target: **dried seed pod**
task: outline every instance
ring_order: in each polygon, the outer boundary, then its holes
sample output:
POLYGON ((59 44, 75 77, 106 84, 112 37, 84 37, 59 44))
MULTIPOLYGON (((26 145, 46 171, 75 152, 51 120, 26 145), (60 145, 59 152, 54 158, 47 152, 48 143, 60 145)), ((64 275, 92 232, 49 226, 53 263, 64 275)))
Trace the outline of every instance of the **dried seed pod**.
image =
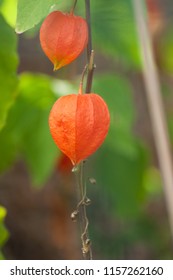
POLYGON ((71 213, 71 217, 72 221, 76 222, 78 214, 79 213, 78 210, 75 210, 75 211, 71 213))
POLYGON ((110 122, 110 117, 108 108, 105 102, 99 95, 94 93, 86 94, 81 94, 81 92, 78 94, 72 94, 60 97, 54 104, 50 113, 49 120, 49 125, 51 134, 56 144, 64 154, 66 154, 71 160, 73 165, 77 165, 81 160, 83 160, 92 154, 100 147, 104 140, 107 134, 110 122))
POLYGON ((54 70, 57 70, 62 67, 70 63, 78 57, 82 52, 86 46, 88 41, 88 27, 86 21, 81 16, 76 16, 72 13, 68 14, 65 14, 59 11, 54 11, 47 16, 42 25, 40 31, 40 40, 41 46, 44 52, 54 65, 54 70))
POLYGON ((89 252, 91 244, 91 240, 89 239, 85 239, 87 240, 83 242, 83 246, 82 250, 83 254, 87 254, 89 252))
POLYGON ((85 201, 84 202, 85 205, 87 206, 91 204, 91 200, 90 199, 86 197, 85 201))
POLYGON ((97 183, 95 178, 88 178, 89 182, 92 184, 96 184, 97 183))

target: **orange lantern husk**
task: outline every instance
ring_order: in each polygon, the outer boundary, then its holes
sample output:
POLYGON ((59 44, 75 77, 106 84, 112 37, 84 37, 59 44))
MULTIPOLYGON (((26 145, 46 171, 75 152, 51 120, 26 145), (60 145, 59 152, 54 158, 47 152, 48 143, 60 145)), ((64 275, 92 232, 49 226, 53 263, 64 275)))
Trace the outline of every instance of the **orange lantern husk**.
POLYGON ((75 16, 73 13, 67 14, 63 13, 59 11, 54 11, 47 16, 42 25, 40 29, 40 40, 41 46, 43 50, 46 55, 54 65, 54 70, 57 70, 62 67, 70 63, 76 59, 82 52, 85 48, 88 42, 88 28, 86 20, 79 16, 75 16))
POLYGON ((49 125, 51 134, 56 144, 63 153, 69 157, 73 165, 75 166, 95 152, 102 144, 108 132, 109 127, 110 123, 110 116, 108 108, 104 100, 99 95, 94 93, 86 94, 81 94, 81 90, 78 94, 71 94, 61 97, 57 100, 53 106, 49 116, 49 125))

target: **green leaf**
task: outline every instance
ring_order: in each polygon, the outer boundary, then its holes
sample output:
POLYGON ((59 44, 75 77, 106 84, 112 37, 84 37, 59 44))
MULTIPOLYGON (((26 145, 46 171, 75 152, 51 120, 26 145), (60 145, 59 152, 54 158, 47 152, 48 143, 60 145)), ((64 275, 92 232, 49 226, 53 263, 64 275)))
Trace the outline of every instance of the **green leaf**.
POLYGON ((64 92, 68 92, 70 89, 70 84, 62 81, 53 80, 49 77, 44 75, 38 75, 24 74, 20 76, 19 95, 17 101, 11 110, 9 115, 7 124, 0 134, 0 152, 1 156, 0 165, 0 170, 3 171, 19 156, 25 159, 31 173, 34 185, 41 185, 49 176, 55 163, 55 161, 58 156, 58 150, 53 141, 50 135, 48 124, 48 118, 50 109, 58 96, 59 91, 64 92))
POLYGON ((34 75, 25 73, 25 74, 20 75, 19 93, 17 101, 10 111, 8 118, 7 124, 0 133, 0 152, 1 156, 0 161, 0 170, 3 171, 19 157, 25 159, 32 177, 33 183, 35 186, 39 186, 47 180, 55 166, 56 161, 59 155, 59 151, 54 143, 49 131, 48 120, 50 110, 53 104, 60 95, 60 93, 66 93, 72 88, 68 82, 55 80, 45 75, 34 75))
POLYGON ((50 1, 44 0, 28 0, 30 1, 22 0, 18 0, 17 13, 16 31, 17 33, 21 33, 33 27, 37 24, 44 18, 48 15, 48 13, 54 8, 55 4, 57 8, 62 1, 63 0, 48 0, 50 1))
POLYGON ((18 82, 16 72, 18 63, 18 59, 16 51, 17 45, 16 35, 10 26, 6 23, 1 15, 0 16, 0 27, 1 25, 0 32, 0 83, 1 87, 0 94, 0 130, 4 126, 9 109, 13 103, 16 97, 17 91, 17 86, 18 82))
POLYGON ((43 183, 49 176, 54 164, 55 164, 55 160, 58 155, 58 150, 53 141, 50 134, 48 124, 48 120, 49 112, 52 106, 56 99, 55 95, 52 89, 51 79, 47 76, 42 75, 38 75, 22 74, 20 78, 19 92, 20 96, 11 116, 12 127, 13 135, 13 139, 18 140, 16 141, 19 150, 22 155, 25 159, 31 173, 34 185, 39 185, 43 183))
POLYGON ((49 131, 48 122, 48 115, 49 111, 45 111, 45 113, 39 114, 35 114, 35 120, 33 124, 33 128, 28 131, 24 137, 23 142, 23 154, 25 158, 32 176, 33 183, 35 186, 39 186, 47 180, 51 173, 58 157, 58 150, 54 143, 49 131))

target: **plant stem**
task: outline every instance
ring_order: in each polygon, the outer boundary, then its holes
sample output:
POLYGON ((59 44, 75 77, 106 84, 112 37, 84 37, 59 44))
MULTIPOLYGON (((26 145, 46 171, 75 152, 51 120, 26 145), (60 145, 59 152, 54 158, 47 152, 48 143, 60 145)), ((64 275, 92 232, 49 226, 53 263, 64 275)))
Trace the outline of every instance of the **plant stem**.
MULTIPOLYGON (((90 241, 88 233, 88 224, 89 224, 86 211, 87 200, 86 193, 86 188, 84 176, 84 162, 81 162, 78 166, 77 170, 73 169, 75 170, 77 186, 78 188, 78 196, 79 202, 76 210, 73 214, 75 213, 74 218, 79 214, 79 220, 81 236, 82 248, 83 258, 86 260, 91 260, 92 258, 92 253, 90 241)), ((84 71, 83 69, 82 77, 79 90, 82 92, 83 81, 86 69, 88 70, 87 74, 87 78, 86 87, 85 93, 90 93, 91 91, 92 83, 94 68, 94 52, 92 49, 91 27, 90 16, 90 0, 85 0, 86 15, 86 19, 88 26, 88 38, 87 53, 87 57, 88 67, 85 66, 84 71)))
POLYGON ((72 14, 73 14, 77 3, 77 0, 74 0, 74 3, 70 12, 72 14))
POLYGON ((88 40, 87 53, 87 57, 89 63, 90 57, 90 56, 92 48, 92 40, 91 27, 91 23, 90 8, 90 0, 85 0, 85 5, 86 15, 86 19, 88 26, 88 40))
POLYGON ((84 68, 83 72, 82 72, 80 84, 79 91, 80 94, 83 94, 83 83, 85 74, 88 68, 88 66, 87 64, 84 68))
POLYGON ((88 70, 86 86, 86 90, 85 91, 86 93, 90 93, 91 92, 93 76, 95 66, 94 63, 94 51, 92 49, 92 41, 91 24, 90 7, 90 0, 85 0, 86 18, 86 19, 88 26, 88 39, 87 52, 88 70))
MULTIPOLYGON (((81 235, 82 246, 83 258, 87 260, 91 260, 92 258, 92 253, 91 246, 88 233, 88 224, 89 224, 86 212, 87 199, 86 194, 86 185, 84 175, 84 162, 82 161, 78 166, 78 168, 75 173, 76 174, 76 178, 78 189, 78 196, 79 202, 77 208, 77 213, 79 213, 79 220, 81 235)), ((87 77, 86 88, 85 93, 90 93, 91 91, 94 66, 93 59, 94 61, 94 53, 92 50, 91 26, 90 19, 90 0, 85 0, 86 14, 86 19, 88 26, 88 35, 87 56, 88 68, 87 77)), ((85 66, 82 76, 82 81, 81 81, 83 84, 83 79, 85 74, 86 68, 85 66)))
POLYGON ((173 180, 173 168, 169 138, 164 109, 161 91, 157 69, 155 64, 153 50, 150 35, 147 24, 144 14, 143 7, 143 1, 139 0, 133 0, 137 26, 138 28, 138 33, 140 41, 141 52, 143 60, 143 73, 146 90, 147 99, 149 108, 155 142, 160 167, 164 184, 164 189, 167 209, 171 232, 173 237, 173 180))

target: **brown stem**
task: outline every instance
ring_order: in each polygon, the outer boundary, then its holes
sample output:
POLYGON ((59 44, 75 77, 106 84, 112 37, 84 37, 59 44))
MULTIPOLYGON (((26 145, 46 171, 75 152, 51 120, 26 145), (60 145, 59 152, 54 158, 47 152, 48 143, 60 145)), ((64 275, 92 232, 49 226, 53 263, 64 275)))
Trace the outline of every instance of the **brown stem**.
MULTIPOLYGON (((86 188, 84 176, 84 162, 81 162, 78 167, 78 169, 76 175, 77 182, 78 188, 78 192, 79 202, 77 207, 77 211, 79 214, 79 219, 81 234, 82 248, 83 258, 87 260, 91 260, 92 258, 92 253, 90 241, 88 233, 88 226, 89 224, 86 211, 86 198, 87 200, 86 193, 86 188)), ((94 67, 94 63, 93 61, 94 57, 94 53, 92 50, 91 26, 90 20, 90 0, 85 0, 86 14, 86 19, 88 26, 88 33, 89 33, 87 49, 87 61, 88 66, 89 67, 85 66, 82 76, 82 84, 86 69, 88 68, 87 77, 86 88, 85 92, 87 93, 91 92, 92 82, 94 67)))
POLYGON ((91 27, 91 23, 90 8, 90 0, 85 0, 86 17, 86 19, 88 26, 88 40, 87 53, 87 57, 89 63, 90 57, 90 56, 92 48, 92 40, 91 27))
MULTIPOLYGON (((91 260, 92 258, 92 253, 90 241, 88 233, 88 228, 89 222, 87 216, 86 209, 87 203, 86 190, 86 186, 84 176, 84 162, 82 161, 78 166, 73 169, 73 171, 75 171, 78 190, 78 196, 79 202, 77 206, 77 208, 72 214, 72 219, 74 219, 75 221, 76 215, 80 214, 79 215, 79 220, 81 235, 82 248, 83 258, 86 260, 91 260)), ((79 93, 83 92, 82 91, 83 81, 86 70, 88 69, 87 76, 86 89, 85 93, 90 93, 91 91, 93 75, 94 67, 94 52, 92 49, 91 27, 90 18, 90 0, 85 0, 86 14, 86 18, 88 26, 89 35, 87 49, 87 62, 88 62, 83 71, 82 75, 82 79, 80 85, 79 93)))
POLYGON ((86 19, 88 26, 88 37, 87 54, 88 68, 87 80, 86 84, 86 88, 85 92, 88 93, 90 93, 91 92, 93 76, 95 66, 94 63, 93 59, 94 57, 94 51, 92 49, 92 41, 91 24, 90 7, 90 0, 85 0, 86 18, 86 19))
POLYGON ((77 3, 77 0, 74 0, 74 3, 70 12, 70 14, 73 14, 77 3))
POLYGON ((85 66, 82 73, 81 78, 79 90, 79 94, 83 94, 83 83, 86 71, 87 71, 88 67, 88 65, 85 65, 85 66))

